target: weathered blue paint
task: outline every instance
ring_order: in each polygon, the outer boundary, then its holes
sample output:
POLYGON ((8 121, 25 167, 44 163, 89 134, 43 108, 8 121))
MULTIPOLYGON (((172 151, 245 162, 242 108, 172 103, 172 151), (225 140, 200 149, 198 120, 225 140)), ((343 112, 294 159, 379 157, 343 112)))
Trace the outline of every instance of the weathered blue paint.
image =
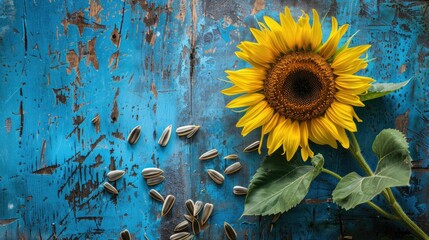
MULTIPOLYGON (((245 198, 232 195, 233 185, 247 185, 262 159, 258 154, 240 152, 244 147, 259 137, 257 132, 243 138, 234 126, 240 115, 223 108, 230 99, 218 93, 226 87, 224 70, 247 66, 234 56, 235 47, 241 40, 253 40, 247 27, 256 27, 266 14, 275 17, 288 4, 296 17, 314 7, 322 15, 327 14, 325 32, 330 29, 330 16, 337 16, 340 24, 351 23, 348 36, 359 30, 352 44, 373 44, 368 56, 376 58, 362 74, 372 76, 380 82, 398 82, 413 77, 412 82, 402 90, 387 97, 369 102, 359 113, 364 122, 360 124, 358 136, 363 144, 364 153, 376 164, 370 153, 372 139, 383 128, 396 127, 408 136, 414 158, 413 176, 410 187, 394 190, 405 210, 424 230, 429 231, 428 216, 429 173, 428 116, 429 38, 429 4, 424 1, 354 1, 338 0, 308 3, 297 1, 199 1, 195 0, 143 1, 27 1, 0 0, 0 55, 1 97, 0 119, 4 125, 0 140, 0 239, 7 239, 109 239, 118 239, 120 231, 127 227, 136 239, 167 239, 185 212, 184 201, 189 198, 214 203, 215 209, 208 226, 200 235, 199 239, 226 239, 222 232, 223 220, 231 223, 237 230, 241 239, 337 239, 341 236, 351 236, 355 239, 401 238, 409 232, 399 224, 383 219, 367 206, 360 206, 346 213, 328 200, 337 180, 321 175, 313 185, 309 195, 299 206, 282 216, 269 236, 268 231, 270 218, 241 217, 245 198), (177 200, 172 212, 164 218, 160 217, 161 204, 150 199, 148 194, 149 188, 140 175, 142 168, 155 166, 165 169, 166 181, 155 188, 163 194, 175 194, 177 200), (219 157, 202 163, 198 159, 200 153, 216 147, 222 156, 237 151, 244 166, 239 173, 228 177, 222 186, 215 185, 204 172, 210 168, 222 170, 231 163, 219 157), (158 147, 157 141, 163 129, 170 124, 175 128, 190 123, 201 124, 201 130, 190 141, 173 135, 167 148, 158 147), (128 172, 115 184, 121 193, 116 197, 104 192, 101 185, 106 179, 105 174, 111 169, 124 169, 128 172), (142 137, 134 147, 124 140, 135 125, 142 125, 142 137), (96 131, 90 120, 97 114, 101 117, 100 130, 96 131)), ((315 146, 325 154, 327 167, 346 175, 356 167, 344 150, 331 151, 315 146)))

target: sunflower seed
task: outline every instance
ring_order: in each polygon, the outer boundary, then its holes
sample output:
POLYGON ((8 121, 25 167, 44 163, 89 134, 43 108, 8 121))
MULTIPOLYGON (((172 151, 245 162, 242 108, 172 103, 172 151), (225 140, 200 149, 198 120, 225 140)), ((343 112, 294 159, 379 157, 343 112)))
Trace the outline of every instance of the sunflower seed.
POLYGON ((168 195, 165 199, 163 206, 162 205, 161 215, 164 216, 171 210, 175 202, 176 198, 172 195, 168 195))
POLYGON ((195 134, 200 128, 200 126, 198 125, 196 126, 187 134, 187 137, 188 139, 194 136, 192 135, 196 135, 195 134))
POLYGON ((184 218, 190 223, 192 223, 192 222, 194 218, 192 215, 184 214, 184 218))
POLYGON ((110 193, 118 195, 116 194, 118 194, 118 190, 113 186, 109 183, 107 182, 106 181, 103 185, 106 191, 110 192, 110 193))
POLYGON ((236 154, 232 154, 225 156, 224 159, 231 160, 233 160, 238 159, 238 155, 236 154))
POLYGON ((190 240, 194 239, 194 235, 192 234, 191 234, 184 240, 190 240))
POLYGON ((248 190, 246 187, 238 186, 234 186, 233 191, 234 194, 237 195, 246 195, 248 190))
POLYGON ((127 229, 126 229, 120 232, 120 234, 121 240, 131 240, 131 235, 127 229))
POLYGON ((199 234, 201 227, 201 225, 198 219, 196 218, 194 218, 192 224, 192 229, 194 234, 197 235, 199 234))
POLYGON ((237 234, 233 227, 228 223, 226 222, 224 222, 224 231, 226 235, 229 240, 235 240, 237 238, 237 234))
POLYGON ((259 147, 260 141, 256 141, 246 147, 243 151, 244 152, 249 152, 256 151, 259 147))
POLYGON ((220 173, 212 169, 208 169, 207 172, 209 176, 214 182, 218 184, 222 184, 224 181, 224 176, 220 173))
POLYGON ((159 184, 165 180, 165 177, 161 175, 159 176, 157 176, 153 178, 146 179, 147 185, 150 186, 154 186, 159 184))
POLYGON ((158 141, 158 144, 163 147, 165 147, 168 143, 171 135, 172 125, 170 125, 166 127, 163 132, 161 136, 158 141))
POLYGON ((217 149, 213 149, 211 150, 210 150, 202 154, 199 158, 199 160, 206 160, 214 158, 217 156, 218 156, 218 152, 217 149))
POLYGON ((146 234, 145 232, 144 235, 145 240, 149 240, 149 239, 146 234))
POLYGON ((121 178, 125 173, 125 171, 121 170, 114 170, 107 173, 107 177, 109 181, 115 181, 121 178))
POLYGON ((164 171, 158 168, 145 168, 144 170, 143 168, 142 174, 144 178, 152 178, 162 175, 164 171))
POLYGON ((189 214, 193 215, 194 209, 194 202, 190 199, 188 199, 185 203, 187 210, 189 213, 189 214))
POLYGON ((97 124, 100 122, 100 118, 99 114, 95 114, 97 115, 91 120, 92 124, 96 125, 97 124))
POLYGON ((197 125, 185 125, 187 126, 182 126, 177 128, 176 130, 176 134, 179 136, 184 136, 189 134, 196 126, 197 125))
POLYGON ((197 217, 201 210, 202 210, 203 204, 201 201, 196 201, 194 205, 193 216, 197 217))
POLYGON ((127 140, 131 145, 136 144, 136 143, 138 140, 140 136, 141 131, 141 127, 139 126, 137 126, 133 129, 132 130, 128 136, 127 140))
POLYGON ((190 233, 186 232, 178 232, 180 233, 176 233, 170 236, 170 240, 183 240, 187 239, 188 236, 190 236, 190 233))
POLYGON ((177 232, 183 231, 185 229, 189 226, 189 222, 186 220, 185 220, 181 222, 175 227, 174 231, 177 232))
POLYGON ((240 162, 237 162, 233 164, 226 168, 224 171, 225 174, 232 174, 238 171, 242 168, 242 166, 240 162))
POLYGON ((210 203, 206 203, 204 206, 204 207, 201 220, 202 225, 204 225, 207 221, 209 217, 210 217, 213 210, 214 205, 210 203))
POLYGON ((159 192, 154 189, 151 189, 149 193, 150 196, 154 199, 161 202, 164 202, 164 198, 159 192))

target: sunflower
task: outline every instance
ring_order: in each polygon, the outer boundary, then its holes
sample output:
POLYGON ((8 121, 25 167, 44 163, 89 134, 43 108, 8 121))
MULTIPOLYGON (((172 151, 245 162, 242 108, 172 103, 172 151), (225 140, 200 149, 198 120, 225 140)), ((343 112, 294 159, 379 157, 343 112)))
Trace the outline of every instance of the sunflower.
POLYGON ((232 71, 226 70, 227 77, 234 86, 221 90, 224 95, 241 95, 227 104, 226 108, 244 108, 245 113, 237 123, 236 127, 242 127, 242 136, 246 135, 257 128, 261 128, 261 147, 264 136, 268 134, 267 143, 268 154, 271 154, 282 146, 287 159, 290 160, 300 147, 302 159, 306 160, 314 155, 309 145, 309 140, 320 145, 328 145, 334 148, 338 147, 337 141, 345 148, 349 148, 349 141, 346 131, 354 132, 358 131, 354 120, 361 122, 353 108, 365 106, 360 100, 359 95, 366 92, 374 80, 368 77, 355 75, 358 71, 367 67, 368 59, 360 57, 370 48, 370 44, 353 47, 349 47, 352 37, 343 45, 339 48, 339 42, 348 29, 347 23, 339 27, 336 18, 332 17, 332 28, 329 36, 326 41, 322 43, 322 28, 317 11, 313 9, 313 17, 311 25, 309 15, 304 12, 296 22, 291 14, 290 9, 286 7, 284 13, 280 13, 280 24, 268 16, 264 17, 264 23, 259 23, 260 29, 251 28, 250 30, 257 42, 242 41, 237 47, 241 50, 235 53, 239 58, 251 64, 252 67, 232 71))

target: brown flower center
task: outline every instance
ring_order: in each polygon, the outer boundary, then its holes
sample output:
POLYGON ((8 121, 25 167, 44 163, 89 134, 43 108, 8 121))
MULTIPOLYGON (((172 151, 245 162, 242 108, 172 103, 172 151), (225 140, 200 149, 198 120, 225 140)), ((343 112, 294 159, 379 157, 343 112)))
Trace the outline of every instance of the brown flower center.
POLYGON ((301 52, 289 53, 281 57, 268 73, 264 86, 264 90, 269 104, 278 112, 288 118, 301 121, 308 120, 321 115, 327 110, 333 101, 335 92, 335 86, 334 75, 330 66, 322 57, 315 53, 301 52))

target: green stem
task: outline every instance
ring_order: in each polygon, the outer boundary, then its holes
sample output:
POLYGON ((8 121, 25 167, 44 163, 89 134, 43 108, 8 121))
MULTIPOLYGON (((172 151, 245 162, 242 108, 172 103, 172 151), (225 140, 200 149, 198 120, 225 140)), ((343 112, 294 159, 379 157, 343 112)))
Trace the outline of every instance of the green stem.
MULTIPOLYGON (((409 228, 414 235, 420 239, 429 240, 429 236, 416 224, 408 217, 396 200, 391 189, 387 187, 382 193, 384 197, 385 197, 391 208, 397 217, 409 228)), ((354 134, 350 132, 351 139, 350 150, 355 159, 365 172, 369 176, 373 176, 374 174, 361 153, 360 147, 356 138, 354 134)))
POLYGON ((325 168, 322 168, 322 172, 326 173, 340 180, 342 179, 342 177, 336 173, 325 168))
MULTIPOLYGON (((368 205, 379 213, 383 216, 387 218, 387 219, 394 220, 399 220, 399 218, 394 215, 391 214, 387 212, 380 207, 374 203, 370 201, 366 203, 368 204, 368 205)), ((324 168, 322 168, 322 172, 326 173, 340 180, 342 179, 342 177, 336 173, 328 169, 324 168)))
POLYGON ((365 159, 361 153, 361 150, 358 142, 354 134, 355 133, 350 133, 351 139, 350 150, 352 154, 357 161, 358 163, 368 176, 373 176, 374 174, 370 167, 367 163, 365 159))

